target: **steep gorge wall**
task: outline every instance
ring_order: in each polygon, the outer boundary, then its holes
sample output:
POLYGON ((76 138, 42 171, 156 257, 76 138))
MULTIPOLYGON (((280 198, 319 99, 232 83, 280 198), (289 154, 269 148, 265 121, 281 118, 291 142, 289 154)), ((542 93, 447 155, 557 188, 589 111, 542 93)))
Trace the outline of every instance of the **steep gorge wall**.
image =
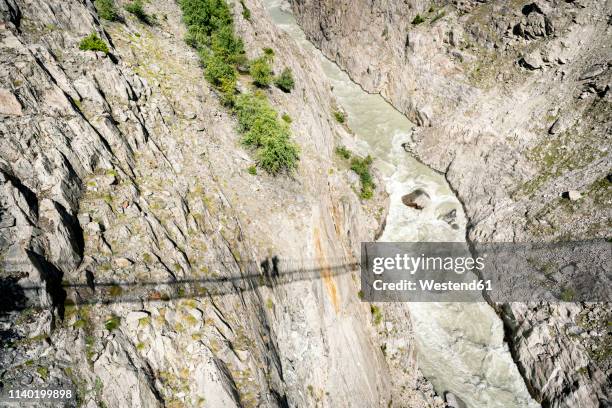
MULTIPOLYGON (((246 1, 251 20, 244 19, 240 4, 234 4, 236 30, 244 39, 250 57, 258 56, 264 46, 275 50, 275 72, 289 65, 296 79, 296 90, 288 95, 275 88, 266 91, 276 109, 291 116, 293 136, 302 149, 298 171, 291 176, 250 175, 246 170, 255 160, 240 144, 233 118, 204 80, 197 56, 185 43, 180 11, 174 0, 146 3, 145 10, 155 21, 147 26, 120 8, 126 3, 119 0, 120 22, 101 22, 90 0, 0 0, 0 131, 2 286, 14 292, 15 302, 2 310, 1 374, 4 385, 74 386, 83 405, 132 406, 302 406, 387 405, 391 394, 389 373, 368 308, 358 300, 354 264, 360 242, 369 239, 378 227, 373 206, 362 206, 351 188, 347 170, 337 168, 332 152, 337 140, 347 134, 331 117, 333 102, 316 61, 297 48, 270 24, 259 2, 246 1), (110 46, 110 54, 78 50, 80 40, 94 31, 110 46), (280 276, 264 272, 259 262, 276 255, 280 260, 280 276)), ((414 398, 413 406, 428 401, 408 383, 398 398, 414 398)), ((417 381, 410 348, 406 349, 403 363, 411 381, 417 381)), ((242 78, 240 87, 251 86, 242 78)))
MULTIPOLYGON (((469 218, 468 237, 472 242, 533 242, 609 238, 612 164, 609 149, 612 133, 612 112, 610 87, 612 52, 611 1, 455 1, 451 2, 389 1, 293 0, 291 6, 309 39, 369 92, 378 92, 420 126, 412 134, 414 152, 425 162, 443 173, 465 206, 469 218), (567 198, 568 191, 580 192, 580 198, 567 198)), ((533 396, 545 406, 595 406, 610 404, 610 337, 603 322, 610 317, 610 305, 526 305, 517 303, 499 310, 506 323, 510 348, 533 396)))

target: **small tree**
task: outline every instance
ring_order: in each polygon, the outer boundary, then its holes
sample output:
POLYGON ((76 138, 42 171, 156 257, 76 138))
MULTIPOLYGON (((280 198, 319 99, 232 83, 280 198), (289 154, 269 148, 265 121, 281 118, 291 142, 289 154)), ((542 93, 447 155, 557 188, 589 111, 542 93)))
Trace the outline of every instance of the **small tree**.
POLYGON ((373 161, 372 157, 369 155, 362 159, 358 157, 352 157, 350 164, 351 168, 355 173, 359 175, 361 183, 361 188, 360 197, 363 199, 369 199, 373 197, 373 191, 375 187, 370 171, 370 167, 373 161))
POLYGON ((266 56, 262 56, 251 62, 250 69, 250 74, 253 78, 253 83, 260 87, 268 87, 272 81, 272 71, 270 65, 266 56))
POLYGON ((275 85, 284 92, 287 93, 291 92, 293 89, 295 84, 293 79, 292 72, 290 68, 285 68, 280 75, 275 78, 275 85))
POLYGON ((85 51, 100 51, 108 54, 109 50, 107 44, 95 33, 93 33, 83 39, 82 40, 79 45, 79 49, 85 51))
POLYGON ((150 24, 151 22, 150 18, 144 10, 142 0, 135 0, 130 3, 126 4, 124 7, 126 11, 132 14, 138 18, 142 22, 146 24, 150 24))
POLYGON ((334 118, 335 118, 337 122, 342 124, 345 123, 346 119, 345 114, 341 111, 338 110, 333 112, 334 118))
POLYGON ((225 103, 231 105, 233 102, 237 80, 237 74, 236 69, 223 55, 217 54, 211 54, 204 58, 205 72, 205 78, 221 92, 225 103))
POLYGON ((417 14, 412 21, 413 26, 414 25, 418 25, 424 22, 426 20, 419 14, 417 14))
POLYGON ((114 4, 114 0, 95 0, 94 4, 100 18, 110 21, 117 21, 118 17, 117 11, 114 4))

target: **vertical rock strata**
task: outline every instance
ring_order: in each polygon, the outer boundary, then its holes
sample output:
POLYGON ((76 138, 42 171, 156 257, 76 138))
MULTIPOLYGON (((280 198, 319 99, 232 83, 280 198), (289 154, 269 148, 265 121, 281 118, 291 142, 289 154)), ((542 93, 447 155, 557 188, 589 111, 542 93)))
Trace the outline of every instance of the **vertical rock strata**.
MULTIPOLYGON (((375 217, 385 198, 379 193, 374 204, 363 206, 349 185, 347 172, 334 163, 333 147, 347 132, 331 117, 333 103, 319 66, 270 24, 258 2, 244 1, 250 12, 248 21, 238 4, 234 4, 235 24, 251 59, 261 54, 264 47, 274 48, 276 73, 290 66, 297 86, 289 95, 273 87, 266 91, 275 109, 292 117, 292 136, 301 148, 300 166, 294 174, 275 177, 248 174, 254 158, 239 142, 235 120, 203 78, 197 54, 185 44, 180 10, 175 1, 146 2, 144 8, 151 24, 142 23, 122 8, 127 2, 116 0, 119 21, 102 22, 90 0, 0 0, 0 246, 3 264, 0 277, 3 296, 0 362, 0 375, 3 386, 71 387, 77 391, 79 405, 144 407, 167 406, 346 406, 386 406, 392 398, 423 407, 431 403, 431 391, 420 391, 410 345, 397 352, 407 373, 402 392, 391 398, 389 371, 370 309, 359 301, 356 261, 360 242, 373 236, 380 222, 375 217), (109 46, 109 53, 79 50, 80 41, 94 32, 109 46), (279 259, 278 267, 261 268, 263 259, 279 259)), ((409 319, 401 318, 397 324, 409 333, 409 319)))
MULTIPOLYGON (((468 237, 473 242, 537 242, 609 238, 610 224, 611 122, 612 34, 610 1, 557 1, 553 0, 497 1, 394 1, 292 0, 291 5, 308 38, 369 92, 378 92, 420 126, 413 134, 414 150, 424 162, 443 172, 465 207, 469 218, 468 237)), ((605 323, 611 318, 609 304, 543 305, 535 303, 505 305, 499 311, 507 326, 508 341, 516 361, 534 398, 547 407, 593 407, 610 405, 610 335, 605 323)))

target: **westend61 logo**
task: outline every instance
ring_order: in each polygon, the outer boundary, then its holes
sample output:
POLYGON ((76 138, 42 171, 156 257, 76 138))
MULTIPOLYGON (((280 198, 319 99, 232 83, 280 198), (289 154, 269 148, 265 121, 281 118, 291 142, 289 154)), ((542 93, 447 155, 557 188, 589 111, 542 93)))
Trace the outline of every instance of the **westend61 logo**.
POLYGON ((485 300, 495 302, 520 302, 543 301, 553 302, 610 301, 612 289, 610 273, 612 247, 609 241, 593 241, 569 242, 546 244, 505 243, 477 244, 470 248, 464 243, 362 243, 361 260, 361 290, 364 301, 385 302, 481 302, 485 300))

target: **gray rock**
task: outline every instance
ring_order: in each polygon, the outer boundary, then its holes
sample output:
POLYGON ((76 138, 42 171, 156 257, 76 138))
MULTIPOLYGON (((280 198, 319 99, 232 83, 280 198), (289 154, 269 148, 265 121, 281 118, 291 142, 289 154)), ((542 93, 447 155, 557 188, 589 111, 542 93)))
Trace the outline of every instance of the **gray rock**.
POLYGON ((13 93, 6 89, 0 89, 0 115, 20 116, 23 114, 22 110, 22 106, 13 93))
POLYGON ((589 68, 584 72, 583 72, 579 78, 581 80, 585 80, 589 79, 594 78, 600 75, 607 69, 606 65, 601 64, 603 65, 596 65, 589 68))
POLYGON ((570 200, 571 201, 575 201, 579 200, 582 196, 580 192, 575 190, 570 190, 563 193, 562 192, 562 197, 563 197, 570 200))
POLYGON ((454 209, 442 215, 440 219, 450 224, 451 224, 455 223, 457 215, 457 211, 458 210, 454 209))
POLYGON ((403 196, 401 198, 404 205, 419 210, 421 210, 428 206, 431 200, 427 192, 421 189, 417 189, 412 192, 403 196))
POLYGON ((544 63, 541 55, 539 51, 535 51, 526 55, 519 59, 519 65, 530 70, 537 70, 542 68, 544 63))
POLYGON ((448 408, 467 408, 467 407, 463 401, 451 392, 446 392, 444 395, 447 405, 448 408))

